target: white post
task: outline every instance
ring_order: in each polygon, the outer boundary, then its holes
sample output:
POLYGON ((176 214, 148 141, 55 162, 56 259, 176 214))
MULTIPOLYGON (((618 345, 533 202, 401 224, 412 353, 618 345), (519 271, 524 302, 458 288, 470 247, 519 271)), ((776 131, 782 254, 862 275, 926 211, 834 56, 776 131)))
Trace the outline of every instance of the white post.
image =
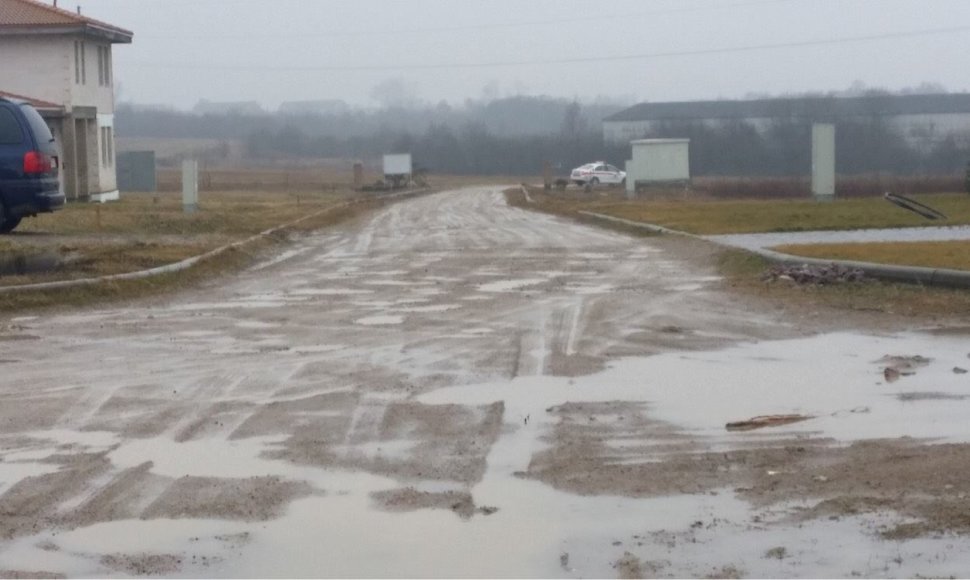
POLYGON ((834 199, 835 195, 835 126, 831 124, 813 124, 812 129, 812 192, 816 199, 828 201, 834 199))
POLYGON ((183 207, 184 213, 194 213, 198 208, 198 163, 194 160, 183 160, 182 167, 183 207))

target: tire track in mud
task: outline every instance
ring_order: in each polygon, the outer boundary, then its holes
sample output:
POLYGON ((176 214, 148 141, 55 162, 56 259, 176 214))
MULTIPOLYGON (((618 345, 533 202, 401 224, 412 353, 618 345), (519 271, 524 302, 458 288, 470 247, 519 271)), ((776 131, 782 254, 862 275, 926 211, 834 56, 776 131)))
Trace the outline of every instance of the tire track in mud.
POLYGON ((172 516, 205 520, 220 517, 217 506, 201 503, 192 494, 225 503, 225 520, 245 519, 242 498, 248 495, 266 504, 254 507, 255 520, 275 517, 290 501, 327 490, 325 469, 350 469, 389 478, 404 486, 447 485, 470 493, 485 474, 492 444, 523 419, 506 416, 502 403, 433 405, 416 402, 415 396, 440 388, 541 375, 583 375, 601 369, 613 353, 646 354, 776 334, 753 323, 750 313, 724 306, 722 297, 702 284, 692 292, 671 290, 710 274, 640 240, 509 207, 496 189, 480 188, 427 196, 386 207, 370 218, 299 239, 299 250, 281 260, 273 258, 232 278, 164 301, 126 308, 39 317, 28 331, 39 339, 3 341, 0 358, 23 362, 5 363, 0 393, 0 459, 7 455, 8 443, 27 436, 40 462, 67 455, 78 474, 69 486, 60 474, 30 476, 13 483, 0 498, 0 505, 20 519, 5 537, 42 533, 53 525, 69 529, 109 520, 172 516), (254 466, 249 478, 211 476, 242 449, 254 466), (655 329, 674 323, 706 329, 708 337, 681 336, 675 342, 655 329), (146 451, 137 465, 116 465, 111 458, 135 444, 146 451), (188 453, 184 471, 166 473, 162 466, 169 453, 188 453), (86 443, 87 432, 105 433, 106 443, 86 443), (206 469, 194 454, 204 452, 213 455, 206 469))

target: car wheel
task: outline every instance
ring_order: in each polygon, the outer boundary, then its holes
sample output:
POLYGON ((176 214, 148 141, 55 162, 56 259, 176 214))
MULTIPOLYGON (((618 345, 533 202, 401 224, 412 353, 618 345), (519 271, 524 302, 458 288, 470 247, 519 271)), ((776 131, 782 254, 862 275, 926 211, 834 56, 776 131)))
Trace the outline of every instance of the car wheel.
POLYGON ((599 185, 600 182, 598 178, 597 177, 593 177, 590 181, 590 185, 594 186, 594 187, 599 185))
POLYGON ((18 219, 16 224, 14 222, 9 228, 7 224, 11 222, 7 215, 7 211, 5 207, 1 201, 0 204, 0 234, 8 233, 14 229, 19 223, 18 219))

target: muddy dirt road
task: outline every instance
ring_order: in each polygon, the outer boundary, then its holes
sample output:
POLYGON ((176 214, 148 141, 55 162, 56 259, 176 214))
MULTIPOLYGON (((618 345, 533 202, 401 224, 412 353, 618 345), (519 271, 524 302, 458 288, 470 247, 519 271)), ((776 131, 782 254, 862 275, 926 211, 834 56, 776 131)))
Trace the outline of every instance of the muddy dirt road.
POLYGON ((508 207, 498 188, 473 188, 396 203, 362 220, 300 239, 289 250, 217 285, 140 306, 0 320, 0 577, 26 573, 74 576, 849 576, 965 575, 970 568, 969 449, 970 376, 954 370, 970 365, 967 331, 870 335, 836 331, 841 321, 784 322, 780 315, 721 291, 704 246, 682 240, 638 239, 508 207), (812 419, 771 429, 728 433, 724 423, 770 413, 801 413, 812 419), (925 354, 911 366, 881 356, 925 354), (889 383, 883 369, 893 364, 903 371, 889 383))

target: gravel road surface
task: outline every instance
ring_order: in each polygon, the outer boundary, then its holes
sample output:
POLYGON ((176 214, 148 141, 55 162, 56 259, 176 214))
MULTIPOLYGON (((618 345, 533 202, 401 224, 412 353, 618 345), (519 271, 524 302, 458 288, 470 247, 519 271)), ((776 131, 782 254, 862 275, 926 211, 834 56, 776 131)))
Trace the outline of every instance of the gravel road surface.
POLYGON ((953 369, 968 366, 970 330, 884 334, 836 331, 840 321, 797 320, 724 290, 712 266, 712 248, 700 241, 633 237, 507 206, 500 189, 484 187, 445 192, 391 205, 364 218, 300 238, 287 249, 240 274, 189 292, 135 305, 0 319, 0 576, 642 576, 945 576, 970 571, 970 516, 963 500, 970 491, 969 379, 953 369), (805 421, 751 432, 726 432, 725 423, 773 413, 803 413, 805 421), (918 355, 929 358, 886 382, 883 355, 918 355))

